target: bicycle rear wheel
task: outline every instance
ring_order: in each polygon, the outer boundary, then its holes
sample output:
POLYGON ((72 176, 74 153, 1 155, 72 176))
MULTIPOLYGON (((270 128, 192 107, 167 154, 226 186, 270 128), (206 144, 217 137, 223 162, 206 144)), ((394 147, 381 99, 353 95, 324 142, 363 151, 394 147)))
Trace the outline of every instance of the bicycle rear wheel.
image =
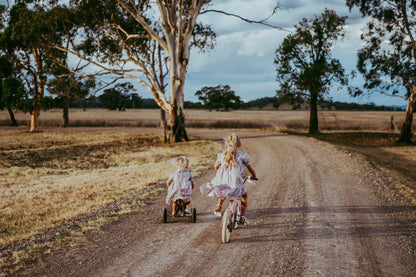
POLYGON ((230 238, 230 235, 232 230, 232 226, 231 211, 227 209, 224 213, 222 221, 222 242, 224 243, 228 243, 230 238))

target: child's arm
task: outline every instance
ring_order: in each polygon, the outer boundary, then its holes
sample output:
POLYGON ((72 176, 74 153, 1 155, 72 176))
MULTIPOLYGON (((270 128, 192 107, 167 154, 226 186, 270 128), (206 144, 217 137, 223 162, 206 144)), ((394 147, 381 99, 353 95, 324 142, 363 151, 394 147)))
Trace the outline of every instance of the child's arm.
POLYGON ((171 174, 167 180, 167 182, 168 188, 173 182, 173 177, 171 174))
POLYGON ((257 180, 257 177, 254 169, 252 165, 250 164, 246 166, 248 167, 247 168, 251 174, 251 175, 250 179, 253 180, 257 180))

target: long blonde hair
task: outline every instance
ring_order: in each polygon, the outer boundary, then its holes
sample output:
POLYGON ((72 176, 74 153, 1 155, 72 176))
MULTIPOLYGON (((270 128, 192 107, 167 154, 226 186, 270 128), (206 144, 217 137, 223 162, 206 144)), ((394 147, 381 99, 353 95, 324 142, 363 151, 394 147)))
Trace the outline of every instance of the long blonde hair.
POLYGON ((238 165, 236 161, 235 162, 235 157, 237 150, 237 149, 241 144, 239 136, 235 133, 231 133, 231 134, 226 137, 228 138, 225 138, 224 148, 223 165, 225 167, 227 167, 231 165, 233 167, 238 167, 238 165))

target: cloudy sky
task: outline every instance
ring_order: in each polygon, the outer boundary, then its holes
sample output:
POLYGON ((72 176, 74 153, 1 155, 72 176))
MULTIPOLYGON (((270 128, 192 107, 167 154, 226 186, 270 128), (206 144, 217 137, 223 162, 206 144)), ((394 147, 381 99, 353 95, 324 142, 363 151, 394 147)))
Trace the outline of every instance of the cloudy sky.
MULTIPOLYGON (((230 85, 232 90, 245 101, 265 97, 274 97, 279 84, 276 80, 274 63, 275 51, 289 32, 276 29, 256 24, 249 24, 237 18, 213 12, 204 14, 199 17, 200 21, 211 26, 217 35, 215 48, 205 53, 201 53, 196 49, 192 50, 185 87, 185 100, 198 101, 195 92, 205 86, 230 85)), ((260 20, 270 16, 277 2, 281 4, 276 14, 268 20, 269 24, 293 31, 294 25, 299 23, 303 18, 311 18, 324 12, 325 8, 335 10, 339 16, 348 16, 347 27, 348 37, 342 41, 336 43, 332 52, 334 58, 339 59, 347 72, 356 69, 357 55, 357 50, 361 48, 362 43, 360 39, 361 30, 365 27, 367 19, 363 19, 357 9, 349 11, 344 0, 213 0, 209 8, 235 14, 253 20, 260 20)), ((406 105, 407 101, 396 97, 392 98, 375 93, 356 98, 350 97, 345 89, 339 91, 335 88, 331 91, 330 96, 335 101, 366 103, 374 102, 378 105, 406 105)), ((152 98, 151 93, 142 87, 137 89, 142 98, 152 98)), ((363 82, 362 78, 358 77, 350 84, 358 86, 363 82)), ((0 4, 13 3, 13 0, 0 0, 0 4)))
MULTIPOLYGON (((217 36, 215 48, 207 53, 200 53, 196 50, 192 51, 185 88, 185 100, 197 101, 194 93, 204 86, 228 85, 244 100, 250 100, 265 97, 273 97, 278 86, 275 75, 274 54, 276 49, 289 33, 285 31, 275 29, 264 26, 246 23, 236 18, 216 13, 208 13, 200 16, 201 22, 211 25, 217 36)), ((357 57, 356 53, 362 44, 360 40, 360 33, 366 22, 355 8, 351 13, 345 4, 345 0, 279 0, 281 8, 277 12, 268 22, 273 25, 289 30, 294 30, 294 25, 299 23, 304 18, 311 18, 322 13, 326 8, 334 10, 341 16, 348 16, 347 23, 348 37, 342 42, 337 42, 332 52, 334 57, 340 60, 347 72, 355 69, 357 57)), ((210 8, 236 14, 250 19, 257 20, 263 19, 270 15, 277 0, 215 0, 210 8)), ((330 95, 334 101, 339 101, 365 103, 373 102, 379 105, 406 105, 406 100, 382 96, 378 94, 356 98, 349 97, 346 90, 339 91, 335 88, 330 95)), ((357 78, 354 84, 362 83, 362 79, 357 78)))

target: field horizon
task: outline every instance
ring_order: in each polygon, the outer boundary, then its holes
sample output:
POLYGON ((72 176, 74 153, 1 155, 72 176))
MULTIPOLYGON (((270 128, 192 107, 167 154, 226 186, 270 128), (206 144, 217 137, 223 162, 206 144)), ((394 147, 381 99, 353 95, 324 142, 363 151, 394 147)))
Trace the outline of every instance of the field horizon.
MULTIPOLYGON (((309 125, 309 116, 310 112, 307 110, 255 110, 215 111, 187 109, 185 112, 185 122, 187 127, 200 128, 278 128, 281 130, 307 130, 309 125)), ((318 112, 319 126, 322 131, 340 130, 344 131, 348 130, 361 131, 386 131, 399 132, 405 113, 404 111, 344 111, 322 110, 318 112), (392 129, 391 120, 392 116, 397 129, 392 129)), ((129 109, 125 111, 114 111, 98 108, 84 109, 70 109, 69 114, 69 125, 75 127, 160 127, 160 110, 156 109, 129 109)), ((40 119, 40 126, 61 126, 62 122, 62 109, 54 109, 41 112, 40 119)), ((30 113, 16 112, 15 117, 20 126, 27 126, 30 121, 30 113)), ((6 126, 11 123, 8 112, 6 111, 0 111, 0 125, 6 126)), ((413 126, 416 126, 416 122, 413 122, 413 126)))

